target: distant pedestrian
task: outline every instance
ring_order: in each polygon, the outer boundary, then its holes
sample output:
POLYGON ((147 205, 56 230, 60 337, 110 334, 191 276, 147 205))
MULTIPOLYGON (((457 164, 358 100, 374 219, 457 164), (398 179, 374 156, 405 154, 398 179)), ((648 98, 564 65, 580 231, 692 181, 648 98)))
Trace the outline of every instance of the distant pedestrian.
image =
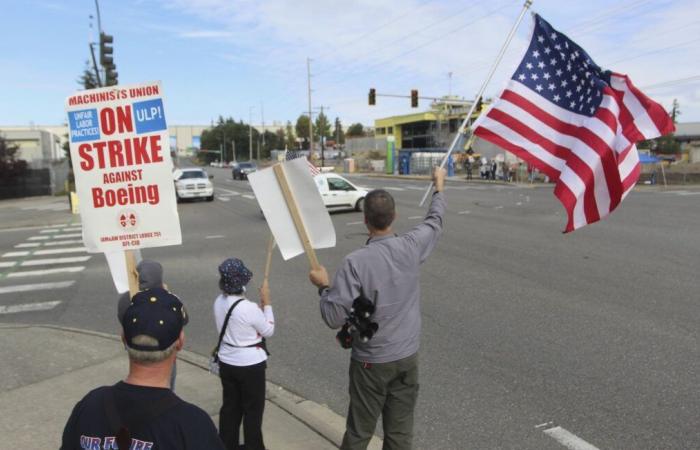
POLYGON ((465 160, 465 164, 466 178, 468 180, 472 180, 472 173, 474 161, 474 158, 470 155, 469 154, 465 160))
POLYGON ((219 418, 219 432, 227 450, 238 450, 240 446, 240 427, 243 422, 245 450, 264 450, 262 425, 265 402, 265 377, 268 355, 265 338, 274 335, 274 319, 268 286, 265 281, 259 291, 260 299, 260 306, 245 298, 246 286, 253 275, 238 258, 228 258, 218 268, 220 276, 219 285, 222 294, 217 297, 213 306, 216 327, 219 334, 224 333, 218 353, 223 394, 223 400, 219 418))
POLYGON ((490 173, 491 180, 496 180, 497 163, 495 159, 494 158, 491 162, 490 173))
MULTIPOLYGON (((144 259, 137 265, 136 270, 137 274, 139 291, 142 291, 154 288, 167 288, 163 280, 163 268, 161 264, 154 260, 144 259)), ((129 306, 131 302, 131 297, 129 291, 120 295, 117 308, 117 315, 120 325, 123 325, 123 317, 126 310, 129 306)), ((171 377, 170 388, 175 391, 176 369, 176 362, 174 362, 171 377)), ((184 318, 184 325, 187 325, 189 318, 183 304, 184 318)))
POLYGON ((174 450, 197 449, 224 450, 212 420, 206 412, 196 406, 182 400, 168 388, 171 371, 178 352, 183 348, 185 338, 183 329, 185 318, 183 306, 178 298, 163 288, 153 288, 136 294, 124 312, 122 337, 129 359, 129 371, 126 379, 111 386, 103 386, 92 391, 76 404, 64 428, 61 450, 102 449, 163 449, 174 450))

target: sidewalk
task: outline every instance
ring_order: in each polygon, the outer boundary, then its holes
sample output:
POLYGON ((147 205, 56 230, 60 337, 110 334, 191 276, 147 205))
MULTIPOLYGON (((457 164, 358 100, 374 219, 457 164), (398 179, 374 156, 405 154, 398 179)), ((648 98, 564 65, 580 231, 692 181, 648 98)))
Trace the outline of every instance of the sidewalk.
MULTIPOLYGON (((0 410, 2 414, 0 421, 0 450, 20 448, 57 448, 60 444, 63 428, 75 404, 89 391, 99 386, 113 384, 126 376, 128 367, 126 354, 117 336, 81 330, 50 326, 0 324, 0 410)), ((322 450, 339 448, 346 420, 326 407, 304 399, 268 382, 263 431, 267 448, 271 450, 322 450)), ((207 372, 207 358, 184 350, 179 355, 177 367, 176 392, 180 397, 204 409, 218 426, 218 413, 221 403, 221 388, 219 379, 207 372)), ((370 449, 381 449, 381 440, 375 437, 370 445, 370 449)))

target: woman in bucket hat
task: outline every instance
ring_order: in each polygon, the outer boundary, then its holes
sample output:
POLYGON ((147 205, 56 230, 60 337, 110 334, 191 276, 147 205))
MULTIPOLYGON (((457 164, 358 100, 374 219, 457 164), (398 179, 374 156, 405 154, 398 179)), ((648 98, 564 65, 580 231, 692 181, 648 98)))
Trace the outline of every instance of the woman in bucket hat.
POLYGON ((274 319, 267 282, 260 287, 260 305, 248 300, 245 295, 247 285, 253 275, 245 266, 241 260, 236 258, 228 258, 218 268, 220 276, 219 285, 222 293, 215 299, 213 310, 218 334, 229 316, 218 354, 220 369, 220 376, 223 389, 223 403, 220 411, 219 426, 219 434, 228 450, 243 448, 251 450, 264 450, 262 431, 262 423, 265 401, 265 376, 267 353, 265 338, 272 336, 274 329, 274 319), (239 445, 239 432, 242 421, 244 432, 244 446, 239 445))

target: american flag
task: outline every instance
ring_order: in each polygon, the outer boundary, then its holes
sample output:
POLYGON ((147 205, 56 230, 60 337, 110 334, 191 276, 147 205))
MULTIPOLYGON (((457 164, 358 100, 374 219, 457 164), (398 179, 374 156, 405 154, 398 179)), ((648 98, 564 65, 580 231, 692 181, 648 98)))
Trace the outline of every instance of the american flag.
POLYGON ((531 42, 521 63, 501 94, 473 125, 474 134, 511 152, 537 168, 556 182, 554 193, 567 210, 568 220, 565 232, 569 232, 599 220, 611 213, 635 185, 640 173, 639 158, 635 142, 673 132, 675 127, 663 107, 642 94, 631 82, 627 76, 602 70, 583 49, 536 14, 531 42))
POLYGON ((312 177, 321 174, 320 170, 310 162, 302 152, 293 150, 285 150, 285 160, 288 161, 293 160, 299 158, 305 158, 306 162, 312 177))

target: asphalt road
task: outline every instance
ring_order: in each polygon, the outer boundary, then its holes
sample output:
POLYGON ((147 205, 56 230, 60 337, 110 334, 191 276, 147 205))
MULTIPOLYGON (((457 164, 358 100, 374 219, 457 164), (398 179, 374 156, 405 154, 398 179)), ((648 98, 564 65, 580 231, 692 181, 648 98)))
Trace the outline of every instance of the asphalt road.
MULTIPOLYGON (((420 356, 421 386, 415 424, 416 449, 562 449, 567 438, 571 449, 586 443, 601 449, 700 449, 700 390, 700 341, 697 267, 700 244, 700 190, 679 189, 662 190, 636 189, 613 215, 601 222, 564 236, 565 214, 548 187, 449 183, 446 231, 421 275, 423 327, 420 356)), ((37 255, 52 248, 46 243, 76 240, 76 221, 61 204, 65 199, 42 198, 0 203, 0 322, 52 323, 117 334, 115 315, 117 297, 102 255, 75 262, 31 263, 35 260, 86 256, 78 250, 57 255, 37 255), (82 266, 80 270, 17 277, 17 272, 82 266), (27 311, 27 305, 44 305, 46 310, 27 311), (15 286, 33 285, 21 293, 15 286), (69 237, 34 239, 57 234, 69 237), (14 306, 26 312, 11 313, 14 306)), ((179 204, 184 245, 145 250, 143 255, 163 262, 167 284, 186 302, 192 319, 186 331, 189 349, 206 355, 216 341, 210 305, 217 294, 217 265, 229 255, 242 258, 255 274, 253 283, 260 282, 269 231, 246 181, 231 181, 228 169, 214 169, 217 200, 179 204)), ((343 414, 347 405, 347 369, 349 353, 334 342, 334 331, 326 328, 319 317, 316 290, 307 282, 308 264, 303 255, 285 263, 277 253, 272 264, 271 285, 277 328, 270 344, 268 379, 343 414)), ((394 228, 401 233, 420 221, 427 208, 417 207, 426 182, 352 177, 358 185, 387 188, 396 198, 399 216, 394 228)), ((319 260, 332 272, 344 256, 367 240, 360 212, 332 213, 338 246, 318 252, 319 260)), ((80 242, 52 247, 80 248, 80 242)))

